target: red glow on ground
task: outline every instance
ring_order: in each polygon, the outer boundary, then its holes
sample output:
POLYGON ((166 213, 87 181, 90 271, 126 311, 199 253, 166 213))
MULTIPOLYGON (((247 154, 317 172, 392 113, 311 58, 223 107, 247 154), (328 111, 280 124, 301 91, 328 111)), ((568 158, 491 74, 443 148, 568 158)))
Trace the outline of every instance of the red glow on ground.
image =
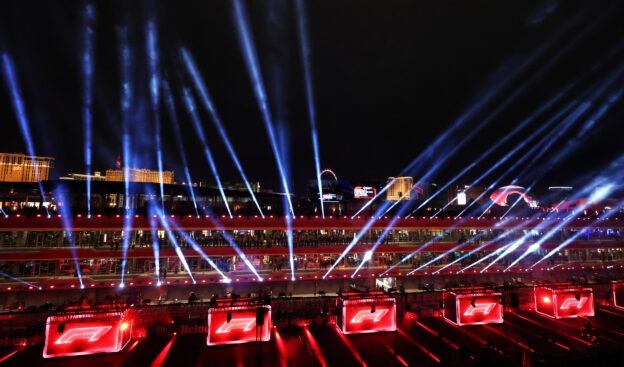
POLYGON ((278 350, 280 357, 280 365, 283 367, 287 367, 288 355, 287 349, 283 340, 276 328, 274 328, 275 332, 275 338, 278 349, 278 350))
POLYGON ((366 362, 360 359, 360 354, 350 341, 348 339, 336 325, 335 331, 336 329, 337 333, 343 342, 354 356, 354 358, 360 362, 362 366, 366 366, 366 362))
POLYGON ((321 367, 327 367, 327 364, 323 355, 318 345, 318 344, 313 336, 307 328, 304 328, 304 334, 311 348, 314 352, 318 360, 321 367))
POLYGON ((170 341, 161 351, 154 361, 152 362, 151 367, 161 367, 164 363, 166 359, 175 340, 175 337, 170 340, 170 341))
POLYGON ((136 340, 129 348, 128 351, 131 351, 138 345, 139 341, 140 340, 136 340))
POLYGON ((7 360, 18 352, 20 350, 16 350, 12 352, 1 358, 0 359, 0 364, 7 360))
POLYGON ((413 345, 415 346, 423 352, 428 356, 438 363, 440 363, 440 359, 434 354, 423 346, 423 345, 419 343, 414 339, 408 335, 403 331, 399 328, 397 328, 397 332, 400 334, 413 345))

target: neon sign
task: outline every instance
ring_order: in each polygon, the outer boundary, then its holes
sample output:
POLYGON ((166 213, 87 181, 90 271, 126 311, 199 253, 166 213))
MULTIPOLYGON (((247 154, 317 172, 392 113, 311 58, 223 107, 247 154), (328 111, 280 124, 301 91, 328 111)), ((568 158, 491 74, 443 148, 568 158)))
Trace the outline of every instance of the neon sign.
POLYGON ((572 318, 582 316, 594 316, 593 293, 591 288, 574 287, 566 286, 556 286, 552 288, 546 287, 536 287, 534 291, 535 311, 546 316, 556 318, 572 318))
POLYGON ((482 290, 468 293, 445 292, 444 296, 443 305, 444 305, 443 316, 448 320, 460 326, 499 323, 503 323, 503 308, 501 302, 502 293, 488 292, 482 290))
POLYGON ((111 326, 97 326, 95 327, 80 327, 74 328, 62 334, 60 338, 58 338, 53 344, 71 344, 78 340, 86 340, 90 342, 94 342, 97 341, 113 327, 111 326))
POLYGON ((249 331, 254 329, 256 322, 256 317, 252 318, 241 318, 233 319, 228 322, 227 320, 221 324, 221 326, 217 329, 216 334, 226 334, 236 330, 241 330, 245 332, 249 331))
POLYGON ((248 306, 214 307, 208 310, 208 322, 207 345, 212 345, 235 344, 262 341, 269 341, 271 337, 271 310, 270 306, 248 306), (258 312, 257 308, 263 308, 264 312, 258 312))
POLYGON ((376 195, 376 189, 372 187, 366 186, 358 186, 354 187, 354 198, 357 199, 370 199, 375 197, 376 195))
POLYGON ((112 353, 121 351, 131 339, 132 329, 132 324, 128 317, 127 312, 105 312, 84 314, 50 316, 47 320, 43 353, 43 358, 48 358, 94 354, 99 353, 112 353))
POLYGON ((392 331, 396 331, 396 299, 389 297, 382 298, 368 298, 346 299, 338 299, 337 304, 338 308, 343 310, 338 312, 338 323, 344 334, 365 333, 392 331))

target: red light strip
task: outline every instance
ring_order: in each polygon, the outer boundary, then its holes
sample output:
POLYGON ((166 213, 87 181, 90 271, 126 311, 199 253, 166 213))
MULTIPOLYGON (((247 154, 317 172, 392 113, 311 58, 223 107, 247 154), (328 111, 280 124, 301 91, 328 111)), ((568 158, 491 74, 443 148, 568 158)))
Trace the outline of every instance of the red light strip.
POLYGON ((357 350, 344 334, 338 327, 339 326, 335 325, 335 329, 337 333, 341 339, 356 359, 360 362, 362 366, 366 366, 366 362, 362 359, 360 354, 357 350))
POLYGON ((280 357, 280 363, 281 367, 287 367, 288 355, 287 349, 283 340, 277 329, 278 328, 274 328, 275 334, 275 339, 277 344, 278 350, 280 357))
POLYGON ((399 328, 397 328, 397 332, 398 332, 410 342, 410 343, 418 348, 428 356, 438 363, 440 363, 440 359, 434 354, 424 347, 424 346, 408 335, 402 330, 399 328))
MULTIPOLYGON (((421 327, 436 337, 439 337, 439 333, 438 333, 432 329, 418 321, 414 321, 417 325, 421 327)), ((443 338, 441 340, 451 347, 456 350, 460 350, 460 347, 445 337, 441 337, 443 338)))
POLYGON ((535 350, 531 348, 527 345, 519 341, 508 336, 504 333, 499 330, 495 329, 495 328, 488 325, 483 325, 485 328, 506 339, 507 339, 532 353, 535 353, 535 350))
POLYGON ((487 341, 475 334, 466 330, 466 329, 461 327, 449 320, 445 318, 442 319, 450 325, 459 330, 473 339, 479 342, 483 345, 488 345, 487 341))
POLYGON ((405 367, 408 367, 409 365, 405 360, 405 359, 400 356, 401 355, 396 354, 396 350, 392 349, 387 343, 384 343, 384 345, 389 352, 393 355, 394 355, 397 360, 405 367))
POLYGON ((1 358, 0 359, 0 363, 2 363, 7 360, 14 355, 19 352, 19 348, 18 350, 14 350, 14 351, 1 358))
MULTIPOLYGON (((514 324, 507 320, 506 319, 505 323, 508 323, 514 327, 514 328, 522 330, 522 332, 532 335, 537 338, 542 338, 542 335, 532 331, 526 328, 514 324)), ((553 344, 566 350, 570 350, 570 348, 564 345, 554 341, 552 341, 553 344)))
POLYGON ((175 335, 169 342, 161 351, 156 358, 152 363, 150 367, 161 367, 164 363, 175 340, 175 335))
POLYGON ((140 340, 137 340, 129 347, 128 351, 132 351, 138 344, 140 340))
POLYGON ((323 355, 315 339, 306 326, 305 328, 304 326, 304 336, 305 334, 307 340, 315 354, 319 363, 321 367, 327 367, 327 364, 323 355))
MULTIPOLYGON (((558 334, 562 334, 567 336, 568 337, 584 344, 588 346, 592 346, 592 343, 567 333, 562 333, 561 330, 558 330, 549 326, 542 324, 530 319, 520 315, 516 314, 516 316, 522 319, 532 323, 536 325, 547 329, 558 334)), ((536 313, 536 314, 545 319, 552 320, 557 320, 552 318, 545 315, 539 314, 541 313, 536 313)))

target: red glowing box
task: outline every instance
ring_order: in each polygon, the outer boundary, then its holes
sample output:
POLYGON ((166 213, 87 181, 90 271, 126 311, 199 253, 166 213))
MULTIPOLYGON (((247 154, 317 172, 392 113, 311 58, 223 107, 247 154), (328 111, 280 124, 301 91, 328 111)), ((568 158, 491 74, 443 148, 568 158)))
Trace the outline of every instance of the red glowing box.
POLYGON ((490 324, 503 322, 503 308, 501 303, 502 297, 501 293, 486 290, 482 288, 478 289, 468 288, 470 289, 461 289, 445 292, 443 296, 443 316, 448 320, 460 326, 490 324))
POLYGON ((619 309, 623 309, 624 311, 624 282, 620 281, 616 282, 614 282, 612 287, 613 291, 613 298, 614 306, 619 309))
POLYGON ((253 305, 245 306, 211 307, 208 312, 208 326, 207 345, 239 344, 260 341, 269 341, 271 337, 271 307, 267 305, 261 306, 253 305))
POLYGON ((119 352, 126 346, 131 339, 132 329, 132 322, 128 311, 112 312, 80 313, 49 316, 46 323, 45 342, 43 352, 43 358, 49 358, 119 352))
POLYGON ((337 299, 338 315, 337 322, 344 334, 368 333, 392 331, 396 331, 396 300, 382 292, 376 292, 360 293, 354 292, 352 293, 344 293, 337 299))
POLYGON ((594 316, 594 311, 593 292, 591 288, 586 288, 570 285, 555 285, 546 287, 545 286, 535 287, 534 291, 535 303, 535 311, 541 314, 558 319, 563 318, 573 318, 581 316, 594 316))

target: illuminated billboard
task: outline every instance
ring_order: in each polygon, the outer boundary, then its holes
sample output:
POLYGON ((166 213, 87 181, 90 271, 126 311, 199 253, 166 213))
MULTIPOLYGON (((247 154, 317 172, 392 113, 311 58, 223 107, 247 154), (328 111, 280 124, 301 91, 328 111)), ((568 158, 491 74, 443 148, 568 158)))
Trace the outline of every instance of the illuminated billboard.
POLYGON ((613 284, 613 296, 614 306, 619 309, 623 309, 624 311, 624 283, 620 281, 613 284))
POLYGON ((207 345, 239 344, 260 341, 269 341, 271 337, 271 307, 267 305, 263 306, 249 305, 250 306, 211 307, 208 312, 208 326, 207 345))
POLYGON ((368 186, 358 186, 354 187, 354 198, 357 199, 371 199, 375 197, 376 195, 376 189, 372 187, 368 186))
POLYGON ((443 316, 448 320, 460 326, 499 323, 503 323, 503 307, 501 303, 502 298, 502 294, 497 292, 489 292, 482 289, 480 290, 461 290, 445 292, 443 296, 443 316))
POLYGON ((385 296, 384 292, 372 292, 363 294, 355 293, 344 293, 342 297, 337 299, 338 315, 338 324, 344 334, 366 333, 392 331, 396 331, 396 301, 394 298, 385 296))
POLYGON ((534 288, 534 293, 535 311, 549 317, 558 318, 572 318, 582 316, 594 316, 594 311, 593 292, 591 288, 585 288, 573 286, 559 286, 547 287, 542 286, 534 288))
POLYGON ((119 352, 127 345, 131 338, 132 330, 132 321, 128 315, 128 311, 122 312, 79 313, 75 314, 57 315, 48 317, 46 324, 45 341, 42 357, 47 358, 119 352))

